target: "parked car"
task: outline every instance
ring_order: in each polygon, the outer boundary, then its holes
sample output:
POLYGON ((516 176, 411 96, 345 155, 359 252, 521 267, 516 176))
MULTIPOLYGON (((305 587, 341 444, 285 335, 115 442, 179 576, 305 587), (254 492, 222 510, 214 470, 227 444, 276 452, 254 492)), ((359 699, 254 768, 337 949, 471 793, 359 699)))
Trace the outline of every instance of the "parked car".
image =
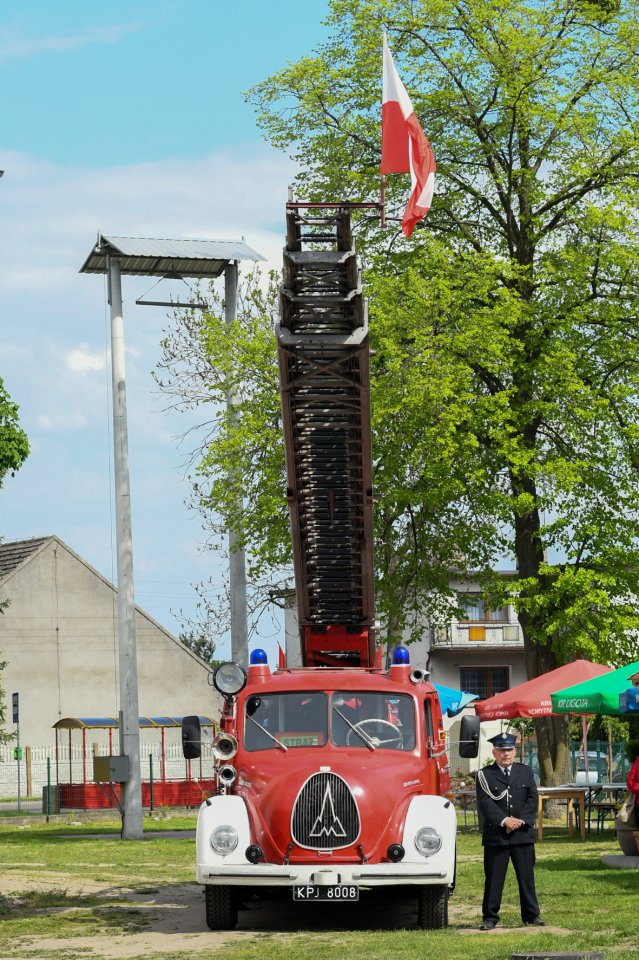
POLYGON ((588 771, 586 771, 585 759, 583 754, 579 754, 577 769, 575 773, 575 783, 582 785, 605 782, 615 782, 622 779, 622 758, 620 753, 613 757, 612 769, 609 770, 608 757, 606 753, 588 750, 588 771))

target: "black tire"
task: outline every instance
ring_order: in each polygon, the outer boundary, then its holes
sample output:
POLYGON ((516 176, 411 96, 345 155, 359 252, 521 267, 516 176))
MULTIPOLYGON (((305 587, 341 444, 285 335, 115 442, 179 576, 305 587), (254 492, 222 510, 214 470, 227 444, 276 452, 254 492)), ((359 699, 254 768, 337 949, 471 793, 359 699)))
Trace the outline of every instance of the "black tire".
POLYGON ((238 916, 238 901, 235 888, 227 886, 205 885, 205 894, 206 922, 210 930, 230 930, 236 927, 238 916))
POLYGON ((448 925, 448 907, 449 889, 447 885, 421 886, 418 895, 418 927, 422 929, 445 929, 448 925))

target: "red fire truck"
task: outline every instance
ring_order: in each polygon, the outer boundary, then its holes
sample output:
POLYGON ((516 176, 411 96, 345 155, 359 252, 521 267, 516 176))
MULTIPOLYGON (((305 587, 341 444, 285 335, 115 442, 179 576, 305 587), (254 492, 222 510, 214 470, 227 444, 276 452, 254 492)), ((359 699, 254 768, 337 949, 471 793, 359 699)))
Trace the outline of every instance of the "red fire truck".
MULTIPOLYGON (((448 897, 455 884, 456 813, 447 793, 450 783, 439 697, 423 671, 411 668, 407 647, 396 647, 389 669, 383 669, 374 634, 373 564, 368 319, 351 229, 349 204, 311 206, 289 202, 280 317, 277 333, 299 630, 298 649, 287 648, 287 665, 271 671, 263 650, 253 650, 247 672, 234 661, 217 667, 212 681, 224 699, 220 733, 212 743, 218 791, 201 805, 197 829, 197 879, 204 885, 207 923, 211 929, 231 929, 237 922, 238 906, 254 893, 264 896, 286 887, 295 901, 357 901, 361 892, 381 887, 415 891, 419 926, 440 929, 448 924, 448 897)), ((459 751, 465 757, 477 756, 479 729, 477 718, 462 717, 459 751)), ((183 723, 184 756, 199 757, 201 737, 196 716, 183 723)))

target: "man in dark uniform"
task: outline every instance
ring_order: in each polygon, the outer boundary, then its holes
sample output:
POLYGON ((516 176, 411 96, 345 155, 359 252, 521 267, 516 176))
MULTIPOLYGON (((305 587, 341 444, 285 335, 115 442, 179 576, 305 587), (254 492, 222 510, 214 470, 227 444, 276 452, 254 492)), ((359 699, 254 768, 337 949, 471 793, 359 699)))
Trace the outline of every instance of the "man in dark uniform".
POLYGON ((502 895, 508 864, 512 860, 518 883, 522 921, 526 924, 544 926, 535 890, 534 875, 535 851, 535 828, 538 809, 538 792, 531 769, 526 765, 515 762, 516 735, 502 733, 488 740, 492 743, 495 763, 478 771, 476 783, 478 809, 483 820, 484 871, 485 875, 482 930, 492 930, 498 923, 502 895))

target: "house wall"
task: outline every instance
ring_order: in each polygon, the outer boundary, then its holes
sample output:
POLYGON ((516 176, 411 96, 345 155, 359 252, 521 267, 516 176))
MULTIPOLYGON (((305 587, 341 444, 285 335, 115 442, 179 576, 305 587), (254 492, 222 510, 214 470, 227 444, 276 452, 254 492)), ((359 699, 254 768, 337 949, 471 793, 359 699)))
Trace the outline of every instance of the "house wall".
MULTIPOLYGON (((6 577, 0 588, 2 597, 10 599, 10 605, 0 617, 0 658, 8 662, 0 678, 8 705, 6 730, 15 730, 11 720, 11 693, 20 692, 20 734, 22 744, 46 744, 55 739, 53 724, 62 717, 117 717, 119 698, 117 618, 117 595, 113 586, 58 539, 52 538, 37 553, 6 577)), ((194 713, 217 718, 221 705, 219 695, 208 684, 209 669, 199 659, 139 608, 136 613, 139 699, 140 716, 177 716, 194 713)))

